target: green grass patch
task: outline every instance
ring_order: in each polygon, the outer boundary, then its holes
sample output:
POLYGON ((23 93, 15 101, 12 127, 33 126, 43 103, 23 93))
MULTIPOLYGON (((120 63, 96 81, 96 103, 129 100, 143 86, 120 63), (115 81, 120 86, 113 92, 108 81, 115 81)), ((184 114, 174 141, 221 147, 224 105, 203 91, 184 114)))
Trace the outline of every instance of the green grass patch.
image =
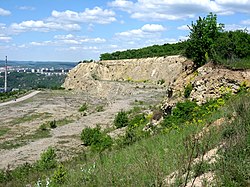
POLYGON ((32 141, 40 139, 45 138, 51 137, 50 132, 49 130, 41 130, 40 128, 37 130, 32 134, 23 135, 13 140, 5 141, 2 143, 0 143, 0 149, 11 149, 20 147, 25 145, 32 141))
POLYGON ((230 69, 235 70, 243 70, 250 69, 250 58, 247 58, 243 59, 238 59, 232 62, 231 61, 221 60, 219 64, 224 66, 230 69))
POLYGON ((0 137, 4 135, 11 130, 9 129, 11 128, 5 127, 1 127, 0 130, 0 137))
POLYGON ((13 91, 5 93, 0 93, 0 102, 4 102, 15 99, 19 97, 23 96, 29 92, 26 90, 21 90, 19 91, 13 91))

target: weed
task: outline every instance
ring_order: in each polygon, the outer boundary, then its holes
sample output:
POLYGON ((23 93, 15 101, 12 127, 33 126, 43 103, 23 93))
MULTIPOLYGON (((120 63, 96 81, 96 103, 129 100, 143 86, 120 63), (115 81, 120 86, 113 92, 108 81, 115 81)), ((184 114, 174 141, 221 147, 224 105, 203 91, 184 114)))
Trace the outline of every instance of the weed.
POLYGON ((44 124, 40 125, 39 129, 42 131, 44 131, 48 130, 47 127, 47 123, 42 123, 44 124))
POLYGON ((54 172, 54 173, 52 177, 52 184, 57 185, 63 184, 65 181, 67 176, 67 172, 64 166, 60 164, 54 172))
POLYGON ((102 105, 98 105, 100 106, 97 106, 95 110, 97 111, 95 112, 100 112, 104 111, 104 107, 102 105))
POLYGON ((40 160, 37 161, 37 167, 42 170, 44 170, 54 168, 57 166, 56 155, 55 150, 51 147, 48 148, 48 149, 41 154, 41 156, 40 160))
POLYGON ((1 127, 0 132, 0 137, 4 135, 9 131, 10 131, 10 128, 6 127, 1 127))
POLYGON ((122 110, 115 116, 114 123, 115 127, 118 128, 124 127, 128 125, 129 123, 128 117, 126 112, 122 110))
POLYGON ((84 103, 79 109, 78 111, 81 112, 85 112, 88 108, 88 107, 87 103, 84 103))
POLYGON ((162 85, 166 82, 165 81, 164 79, 161 79, 157 81, 157 84, 162 85))
POLYGON ((184 96, 185 98, 189 98, 190 95, 193 89, 193 86, 190 82, 184 89, 184 96))

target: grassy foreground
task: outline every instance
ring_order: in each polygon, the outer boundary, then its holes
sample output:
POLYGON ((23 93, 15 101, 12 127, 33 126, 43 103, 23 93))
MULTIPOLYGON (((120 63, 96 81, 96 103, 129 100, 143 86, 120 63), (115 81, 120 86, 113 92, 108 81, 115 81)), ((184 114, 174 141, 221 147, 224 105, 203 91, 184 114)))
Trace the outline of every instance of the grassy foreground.
POLYGON ((210 114, 202 123, 196 122, 186 122, 170 128, 165 126, 160 132, 150 135, 138 140, 131 144, 124 146, 120 146, 118 140, 114 140, 114 146, 101 152, 97 152, 89 149, 83 149, 82 154, 78 155, 70 161, 62 163, 58 163, 55 158, 55 153, 51 149, 41 155, 41 159, 33 165, 26 164, 13 171, 4 171, 0 172, 0 186, 25 186, 30 183, 33 186, 138 186, 164 186, 164 180, 170 174, 175 171, 180 172, 171 185, 174 186, 183 186, 197 177, 205 173, 211 172, 215 175, 212 184, 204 180, 203 185, 208 186, 249 186, 250 184, 250 169, 249 165, 250 161, 250 96, 248 92, 237 96, 233 96, 228 100, 224 106, 210 114), (195 158, 202 156, 207 152, 218 145, 222 145, 218 152, 218 156, 215 163, 210 163, 202 161, 194 165, 191 164, 195 158), (204 124, 212 124, 217 119, 223 119, 221 124, 217 126, 206 126, 210 129, 199 139, 195 138, 198 133, 204 128, 204 124))

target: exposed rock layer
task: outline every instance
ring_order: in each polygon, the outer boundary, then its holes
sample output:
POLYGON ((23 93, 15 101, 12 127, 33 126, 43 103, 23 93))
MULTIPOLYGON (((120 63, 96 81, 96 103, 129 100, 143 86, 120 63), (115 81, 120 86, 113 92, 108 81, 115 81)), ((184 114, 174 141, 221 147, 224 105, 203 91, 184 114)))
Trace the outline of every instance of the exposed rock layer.
POLYGON ((245 88, 246 89, 250 87, 250 70, 239 71, 235 71, 220 67, 214 65, 209 63, 199 68, 191 74, 181 74, 175 81, 170 84, 169 89, 172 93, 170 97, 165 100, 163 106, 165 113, 169 113, 172 107, 174 107, 177 102, 185 100, 184 94, 185 88, 188 84, 191 84, 193 88, 188 99, 191 100, 197 101, 198 104, 202 104, 211 99, 218 98, 226 94, 234 94, 245 88))
POLYGON ((107 61, 102 61, 98 63, 81 63, 71 70, 68 75, 63 86, 67 89, 83 90, 92 91, 90 90, 103 91, 109 89, 110 85, 106 81, 120 81, 141 82, 156 83, 159 81, 163 80, 164 84, 168 85, 176 79, 177 79, 180 74, 188 70, 192 70, 192 62, 187 60, 185 57, 177 56, 171 56, 167 57, 163 57, 142 59, 117 60, 107 61))

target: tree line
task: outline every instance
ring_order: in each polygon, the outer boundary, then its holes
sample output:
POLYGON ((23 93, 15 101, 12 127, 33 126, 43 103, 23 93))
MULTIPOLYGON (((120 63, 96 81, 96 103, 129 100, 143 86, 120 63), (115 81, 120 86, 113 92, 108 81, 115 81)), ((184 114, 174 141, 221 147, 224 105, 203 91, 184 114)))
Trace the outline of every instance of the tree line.
POLYGON ((183 41, 185 42, 180 42, 172 44, 156 45, 151 46, 142 48, 140 49, 129 49, 125 51, 118 51, 111 53, 105 53, 100 55, 100 60, 113 60, 126 59, 141 58, 156 57, 174 55, 179 54, 183 54, 186 48, 186 46, 187 42, 183 41))
POLYGON ((128 59, 139 58, 156 57, 174 55, 183 55, 193 60, 198 68, 206 63, 211 61, 215 63, 219 63, 227 66, 232 67, 236 64, 240 64, 240 67, 246 68, 250 68, 250 35, 247 29, 242 30, 228 31, 224 31, 224 24, 217 23, 217 18, 216 14, 210 13, 205 17, 201 17, 189 26, 190 31, 188 40, 172 44, 156 45, 151 46, 138 49, 129 49, 125 51, 118 51, 111 53, 105 53, 100 55, 100 60, 111 60, 128 59))

